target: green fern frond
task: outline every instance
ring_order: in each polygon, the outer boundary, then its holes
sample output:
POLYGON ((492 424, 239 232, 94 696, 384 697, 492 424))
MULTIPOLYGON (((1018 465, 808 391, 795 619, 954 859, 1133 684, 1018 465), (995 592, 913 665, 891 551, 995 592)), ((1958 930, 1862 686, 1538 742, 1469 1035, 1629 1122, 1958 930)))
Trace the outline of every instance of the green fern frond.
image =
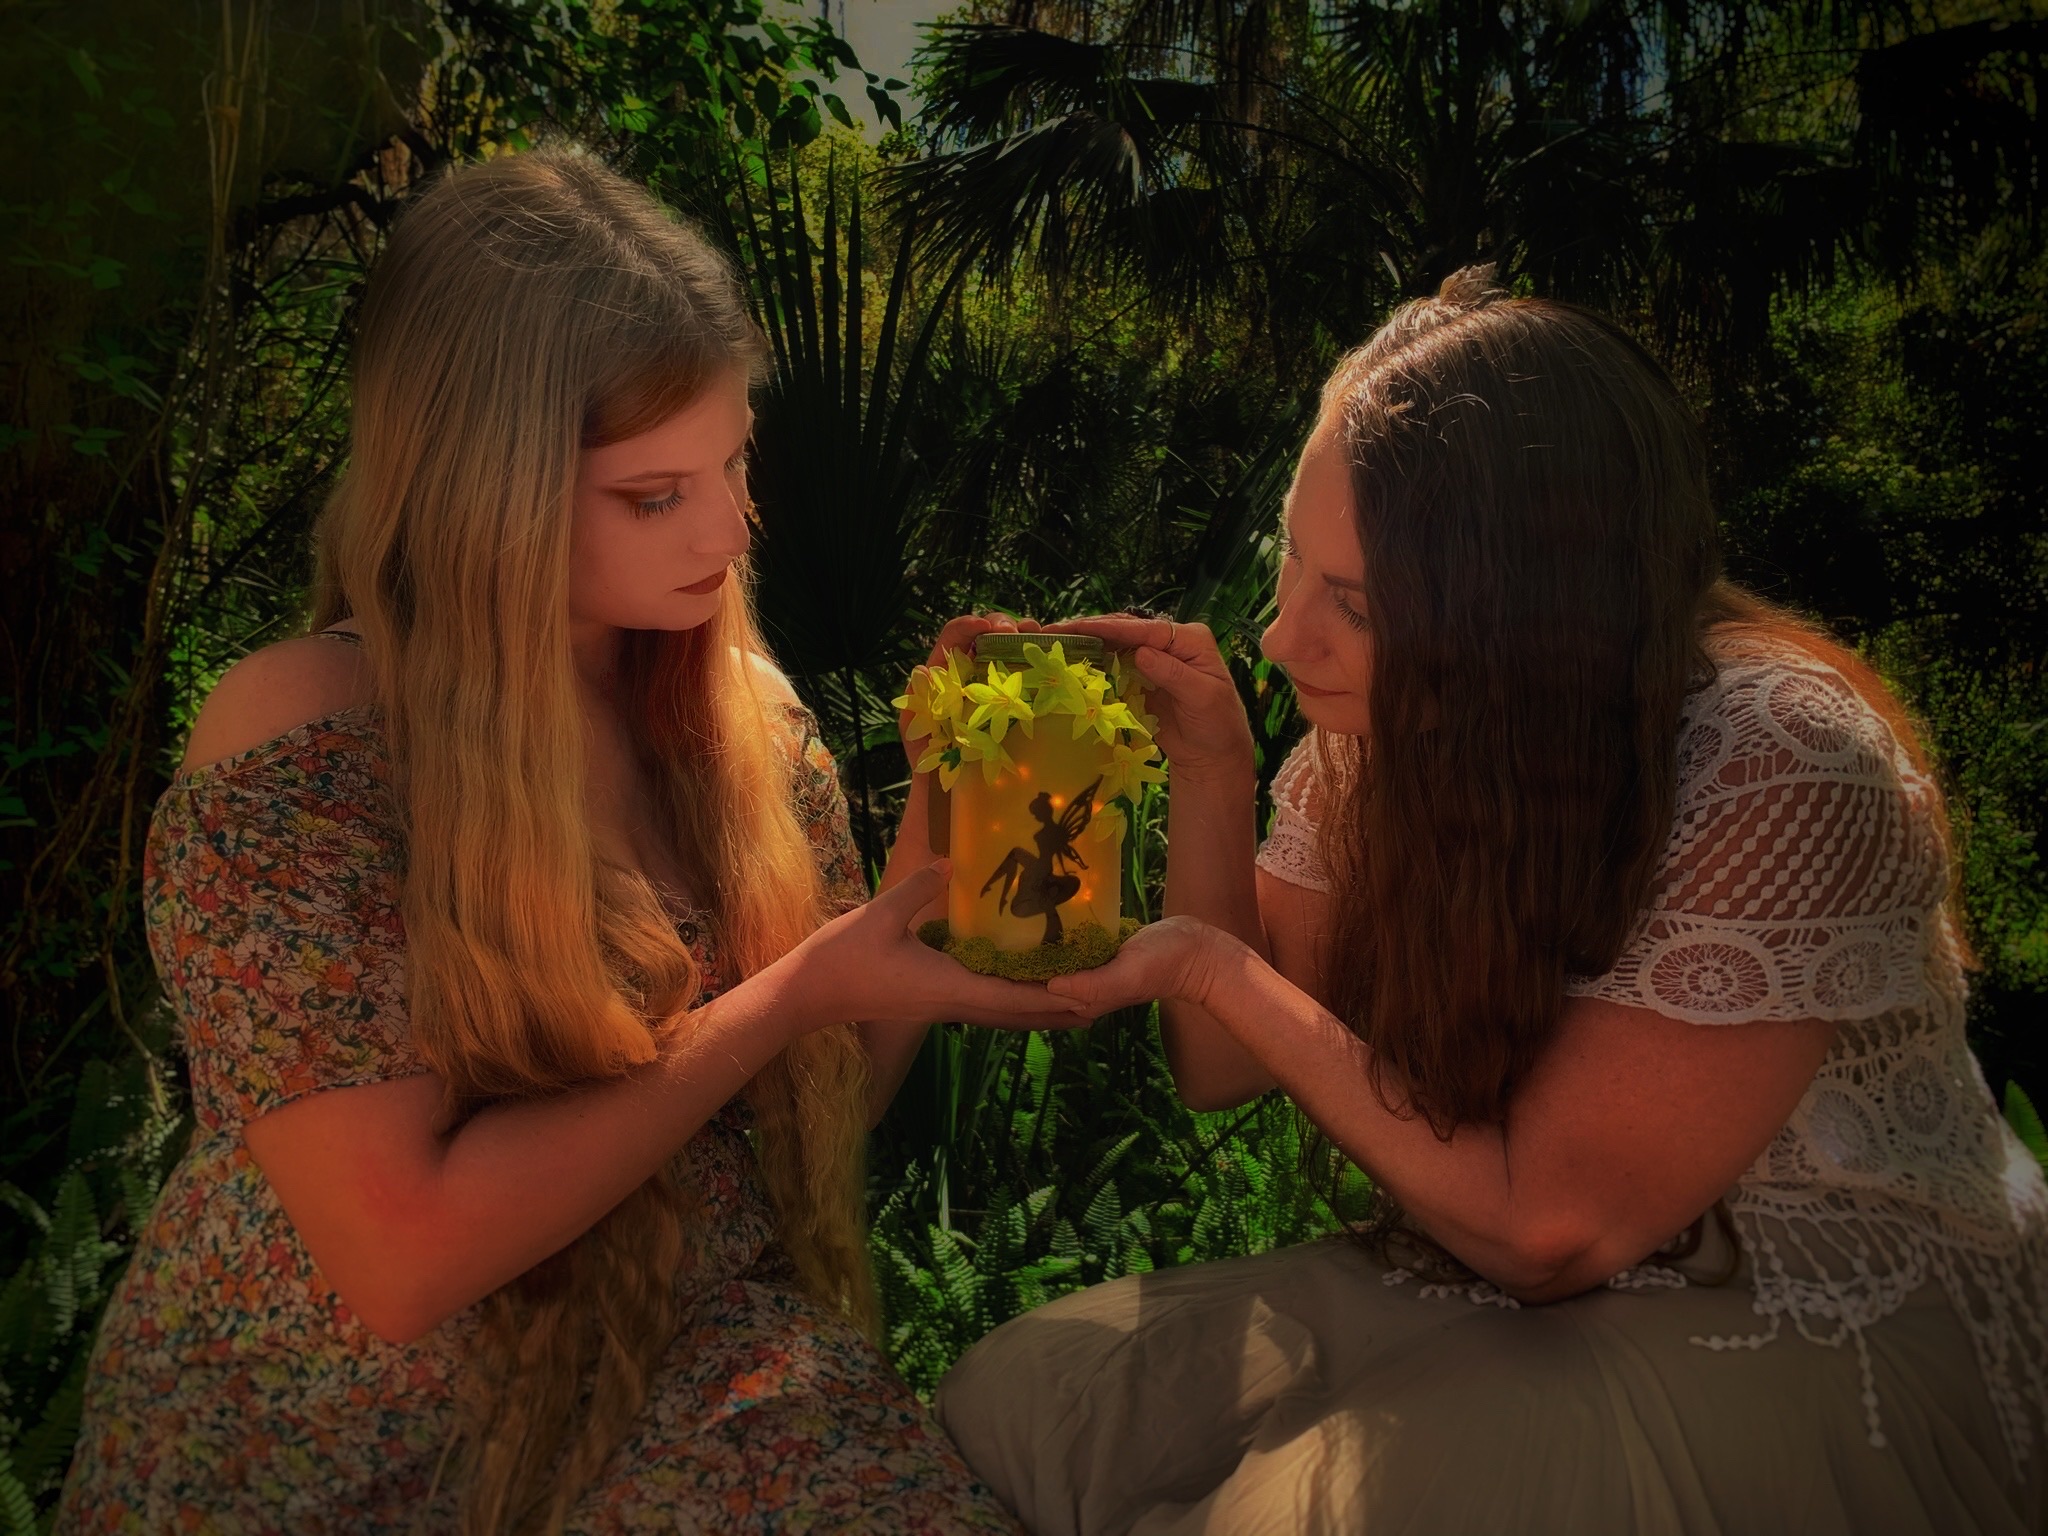
POLYGON ((33 1502, 28 1489, 15 1471, 7 1447, 0 1444, 0 1520, 6 1536, 38 1536, 38 1527, 33 1502))
POLYGON ((1135 1130, 1128 1133, 1112 1145, 1097 1161, 1082 1184, 1082 1188, 1092 1188, 1107 1179, 1116 1166, 1139 1140, 1141 1132, 1135 1130))
POLYGON ((1122 1216, 1121 1200, 1116 1185, 1112 1182, 1103 1182, 1090 1202, 1083 1219, 1082 1229, 1090 1246, 1099 1249, 1110 1247, 1116 1243, 1122 1216))
POLYGON ((52 1220, 48 1213, 22 1190, 12 1183, 0 1182, 0 1202, 15 1210, 33 1225, 40 1233, 48 1233, 52 1220))
POLYGON ((953 1231, 935 1226, 932 1230, 932 1242, 935 1270, 941 1282, 943 1297, 955 1317, 968 1320, 978 1319, 980 1312, 981 1277, 953 1231))
POLYGON ((0 1291, 0 1358, 20 1358, 33 1353, 31 1341, 35 1334, 40 1310, 40 1289, 37 1283, 40 1254, 32 1254, 19 1265, 0 1291))
POLYGON ((1079 1236, 1071 1222, 1062 1216, 1054 1225, 1050 1246, 1051 1253, 1059 1257, 1078 1260, 1082 1252, 1082 1244, 1079 1236))
POLYGON ((82 1349, 76 1352, 61 1384, 43 1408, 40 1421, 21 1435, 12 1452, 15 1473, 32 1495, 46 1493, 56 1484, 70 1460, 80 1425, 83 1398, 90 1354, 82 1349))

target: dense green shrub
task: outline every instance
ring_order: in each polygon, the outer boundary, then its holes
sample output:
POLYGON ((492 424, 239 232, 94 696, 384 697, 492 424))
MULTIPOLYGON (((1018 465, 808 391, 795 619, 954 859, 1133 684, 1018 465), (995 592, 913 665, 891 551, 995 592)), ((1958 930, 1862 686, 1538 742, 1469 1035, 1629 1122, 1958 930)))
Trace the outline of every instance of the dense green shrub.
POLYGON ((2041 859, 2048 832, 2048 517, 2044 517, 2042 463, 2048 446, 2048 259, 2020 229, 1997 225, 1904 290, 1846 279, 1823 293, 1777 306, 1769 354, 1750 384, 1721 400, 1714 426, 1733 443, 1722 493, 1733 568, 1745 581, 1822 618, 1867 653, 1920 719, 1951 803, 1962 901, 1978 966, 1972 978, 1971 1035, 1995 1091, 2014 1078, 2037 1096, 2048 1089, 2048 1050, 2039 1025, 2048 1009, 2048 874, 2041 859))

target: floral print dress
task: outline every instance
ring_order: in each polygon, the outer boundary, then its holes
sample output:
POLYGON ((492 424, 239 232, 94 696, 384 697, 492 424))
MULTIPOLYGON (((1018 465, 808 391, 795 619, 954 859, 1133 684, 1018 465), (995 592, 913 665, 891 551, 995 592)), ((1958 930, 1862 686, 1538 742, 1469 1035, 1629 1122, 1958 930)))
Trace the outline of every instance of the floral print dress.
MULTIPOLYGON (((168 1182, 102 1324, 89 1370, 81 1436, 60 1504, 57 1531, 318 1536, 453 1529, 458 1495, 435 1475, 454 1417, 453 1394, 476 1309, 403 1346, 374 1335, 327 1284, 243 1142, 244 1123, 305 1094, 421 1072, 407 1038, 397 840, 378 793, 387 781, 375 709, 364 705, 312 721, 232 758, 178 775, 156 804, 145 855, 146 931, 189 1056, 197 1133, 168 1182)), ((954 1533, 1018 1530, 872 1345, 802 1297, 774 1240, 774 1221, 736 1099, 681 1149, 677 1172, 698 1193, 700 1214, 685 1280, 698 1297, 633 1429, 568 1522, 576 1536, 645 1531, 954 1533)), ((805 712, 789 705, 800 814, 836 908, 866 897, 832 760, 805 712)), ((677 922, 714 996, 720 975, 705 912, 678 906, 677 922)))

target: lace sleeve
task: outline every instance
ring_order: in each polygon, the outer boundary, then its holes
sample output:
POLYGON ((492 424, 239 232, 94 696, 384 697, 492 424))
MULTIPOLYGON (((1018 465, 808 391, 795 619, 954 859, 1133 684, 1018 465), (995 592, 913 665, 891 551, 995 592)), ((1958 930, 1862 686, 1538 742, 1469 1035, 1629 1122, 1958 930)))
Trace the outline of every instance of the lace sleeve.
POLYGON ((1917 1000, 1924 983, 1926 946, 1934 940, 1946 883, 1946 860, 1934 823, 1939 801, 1915 771, 1890 729, 1836 670, 1803 655, 1783 652, 1724 661, 1716 682, 1694 697, 1680 726, 1678 810, 1650 905, 1637 934, 1609 973, 1568 982, 1569 994, 1605 998, 1695 1023, 1860 1019, 1917 1000))
POLYGON ((1272 785, 1274 812, 1269 834, 1257 852, 1257 866, 1284 882, 1322 893, 1332 889, 1317 846, 1319 791, 1312 732, 1295 746, 1276 775, 1272 785))

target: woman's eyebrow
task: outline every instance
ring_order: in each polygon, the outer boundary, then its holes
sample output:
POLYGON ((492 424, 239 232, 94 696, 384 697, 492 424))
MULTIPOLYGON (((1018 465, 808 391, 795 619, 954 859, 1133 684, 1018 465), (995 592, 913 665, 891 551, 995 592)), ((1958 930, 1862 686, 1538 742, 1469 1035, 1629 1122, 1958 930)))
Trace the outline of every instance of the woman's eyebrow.
MULTIPOLYGON (((688 479, 704 472, 700 470, 672 469, 655 469, 619 477, 609 482, 614 488, 647 483, 688 479)), ((748 418, 747 431, 740 445, 743 449, 751 439, 756 422, 756 416, 750 411, 748 418)))
POLYGON ((621 486, 664 481, 670 481, 690 478, 701 472, 694 470, 665 469, 663 470, 651 470, 620 477, 610 483, 616 486, 621 486))
MULTIPOLYGON (((1326 584, 1332 587, 1363 593, 1365 588, 1362 580, 1348 579, 1325 573, 1323 578, 1326 584)), ((1298 552, 1299 546, 1294 539, 1291 528, 1292 492, 1283 506, 1282 535, 1298 552)))

